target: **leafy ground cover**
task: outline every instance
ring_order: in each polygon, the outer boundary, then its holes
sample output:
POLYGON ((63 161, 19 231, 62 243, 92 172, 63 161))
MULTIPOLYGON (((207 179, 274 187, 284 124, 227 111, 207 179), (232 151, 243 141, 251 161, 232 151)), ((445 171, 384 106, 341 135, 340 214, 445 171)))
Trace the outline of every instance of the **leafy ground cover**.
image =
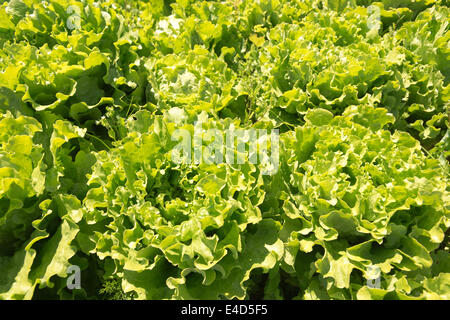
POLYGON ((164 0, 138 1, 0 0, 0 299, 450 299, 449 207, 449 163, 450 155, 449 110, 450 92, 449 9, 447 0, 384 0, 377 2, 362 0, 234 0, 216 1, 164 0), (279 166, 273 174, 265 174, 263 167, 244 157, 243 163, 176 163, 171 156, 177 129, 192 133, 200 120, 206 129, 223 131, 229 128, 279 130, 279 166), (71 265, 80 267, 81 288, 67 288, 71 265))

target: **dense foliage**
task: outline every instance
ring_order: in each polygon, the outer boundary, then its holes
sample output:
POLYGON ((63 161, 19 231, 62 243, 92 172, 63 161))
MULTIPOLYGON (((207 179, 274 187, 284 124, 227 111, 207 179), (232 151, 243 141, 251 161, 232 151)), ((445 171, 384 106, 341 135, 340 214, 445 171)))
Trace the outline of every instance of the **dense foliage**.
POLYGON ((347 0, 235 0, 213 1, 173 0, 83 0, 0 0, 0 299, 446 299, 450 299, 450 257, 448 235, 450 224, 449 146, 450 56, 449 6, 446 0, 347 0), (269 176, 247 158, 242 164, 176 163, 171 157, 176 129, 191 131, 200 120, 206 129, 279 129, 279 169, 269 176), (81 289, 70 290, 66 285, 71 264, 81 268, 81 289))

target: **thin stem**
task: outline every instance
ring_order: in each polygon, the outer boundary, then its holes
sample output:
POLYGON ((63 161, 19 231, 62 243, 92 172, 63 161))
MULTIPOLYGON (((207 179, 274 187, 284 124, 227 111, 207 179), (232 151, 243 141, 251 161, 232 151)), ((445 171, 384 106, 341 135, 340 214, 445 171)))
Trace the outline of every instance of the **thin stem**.
POLYGON ((133 103, 133 98, 134 98, 132 95, 128 110, 126 114, 126 118, 128 118, 132 103, 133 103))
POLYGON ((108 150, 111 150, 111 148, 102 140, 94 135, 90 134, 91 133, 86 133, 87 136, 94 138, 98 141, 102 143, 103 145, 107 147, 108 150))

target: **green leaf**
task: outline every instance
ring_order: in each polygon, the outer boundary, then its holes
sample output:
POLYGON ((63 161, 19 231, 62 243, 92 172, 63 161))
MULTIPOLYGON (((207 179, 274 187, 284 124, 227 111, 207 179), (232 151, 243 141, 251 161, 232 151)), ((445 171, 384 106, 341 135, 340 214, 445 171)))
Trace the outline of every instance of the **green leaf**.
POLYGON ((204 177, 197 183, 196 188, 198 191, 207 195, 215 195, 219 194, 221 190, 225 187, 226 182, 214 175, 209 175, 205 177, 204 177))
POLYGON ((307 112, 305 116, 305 120, 309 123, 316 126, 321 126, 329 124, 332 119, 333 119, 333 115, 330 111, 323 109, 318 108, 307 112))

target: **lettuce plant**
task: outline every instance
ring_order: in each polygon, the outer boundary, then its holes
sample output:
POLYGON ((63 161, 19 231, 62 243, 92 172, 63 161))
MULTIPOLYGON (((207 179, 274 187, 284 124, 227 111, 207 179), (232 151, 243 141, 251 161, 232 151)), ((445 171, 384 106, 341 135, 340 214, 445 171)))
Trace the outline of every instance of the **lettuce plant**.
POLYGON ((46 0, 0 0, 0 299, 450 299, 449 90, 449 2, 444 0, 393 1, 339 0, 227 0, 223 1, 165 0, 46 0), (231 131, 244 133, 229 145, 218 136, 231 131), (264 143, 277 158, 276 167, 257 147, 264 143), (248 132, 277 132, 275 141, 248 132), (184 142, 193 154, 173 154, 184 142), (219 149, 229 156, 216 162, 219 149), (207 157, 196 159, 198 150, 207 157))

